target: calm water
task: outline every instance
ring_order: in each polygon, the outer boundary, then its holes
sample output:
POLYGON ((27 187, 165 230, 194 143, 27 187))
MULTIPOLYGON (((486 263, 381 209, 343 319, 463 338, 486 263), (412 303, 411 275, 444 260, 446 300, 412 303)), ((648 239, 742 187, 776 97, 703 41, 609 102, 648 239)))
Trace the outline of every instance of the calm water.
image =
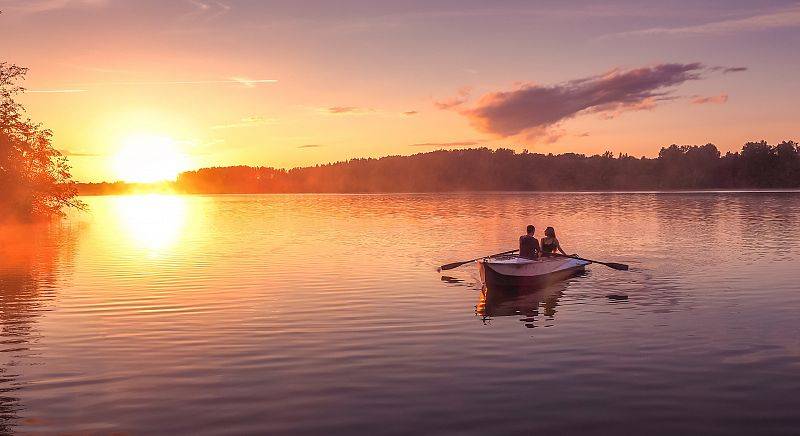
POLYGON ((800 193, 704 193, 700 194, 552 194, 161 196, 87 198, 92 213, 74 213, 64 223, 40 230, 4 228, 0 257, 0 432, 96 432, 224 434, 260 433, 281 434, 507 434, 538 431, 548 434, 798 433, 800 416, 800 193), (555 225, 565 249, 585 256, 631 264, 631 272, 617 272, 595 264, 586 274, 537 293, 502 299, 481 291, 474 265, 437 275, 436 265, 514 248, 522 227, 555 225), (607 299, 611 293, 629 295, 627 302, 607 299))

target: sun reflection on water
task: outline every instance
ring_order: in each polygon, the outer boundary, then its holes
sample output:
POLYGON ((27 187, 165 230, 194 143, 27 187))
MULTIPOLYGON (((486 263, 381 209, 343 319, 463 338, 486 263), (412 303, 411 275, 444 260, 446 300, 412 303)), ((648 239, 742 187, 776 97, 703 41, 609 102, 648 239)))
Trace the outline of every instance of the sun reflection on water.
POLYGON ((119 220, 121 227, 134 246, 149 251, 151 255, 157 255, 175 245, 185 230, 188 210, 187 199, 179 195, 169 195, 153 194, 151 195, 142 195, 122 196, 114 198, 114 210, 119 220))

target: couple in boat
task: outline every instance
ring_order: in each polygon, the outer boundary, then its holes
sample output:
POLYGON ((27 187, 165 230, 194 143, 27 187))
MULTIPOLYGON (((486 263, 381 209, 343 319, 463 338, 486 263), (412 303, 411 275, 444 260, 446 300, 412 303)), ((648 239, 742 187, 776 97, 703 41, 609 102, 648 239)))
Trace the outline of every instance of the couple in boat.
POLYGON ((567 255, 561 247, 557 238, 553 227, 547 227, 545 231, 545 237, 541 239, 541 244, 535 236, 535 225, 527 225, 527 233, 519 238, 519 257, 529 259, 537 259, 540 257, 553 256, 557 251, 563 255, 567 255))

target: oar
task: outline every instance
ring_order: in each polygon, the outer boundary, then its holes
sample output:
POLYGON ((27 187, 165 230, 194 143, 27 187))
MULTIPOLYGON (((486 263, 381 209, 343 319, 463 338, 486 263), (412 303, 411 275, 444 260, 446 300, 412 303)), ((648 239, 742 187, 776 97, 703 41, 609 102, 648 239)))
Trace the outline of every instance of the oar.
POLYGON ((498 256, 502 255, 509 254, 519 251, 520 250, 516 249, 512 250, 487 256, 481 256, 481 257, 465 261, 452 263, 440 266, 437 270, 439 272, 456 268, 469 263, 485 258, 498 256))
POLYGON ((558 256, 571 258, 588 262, 593 263, 600 264, 611 268, 616 270, 625 271, 629 270, 629 266, 626 264, 610 262, 604 262, 583 258, 576 256, 565 255, 557 253, 552 253, 558 256))

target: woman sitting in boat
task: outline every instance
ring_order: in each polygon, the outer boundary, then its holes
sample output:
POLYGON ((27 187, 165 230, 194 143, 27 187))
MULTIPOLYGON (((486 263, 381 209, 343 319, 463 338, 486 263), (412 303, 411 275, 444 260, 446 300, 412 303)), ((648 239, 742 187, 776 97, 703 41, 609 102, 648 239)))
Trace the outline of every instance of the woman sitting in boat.
POLYGON ((535 236, 535 227, 532 225, 527 225, 527 234, 520 237, 519 242, 520 257, 528 259, 537 259, 541 253, 539 242, 535 236))
POLYGON ((563 255, 567 255, 561 247, 559 242, 555 235, 555 231, 553 227, 547 227, 545 231, 545 237, 541 241, 541 250, 543 256, 552 256, 558 251, 563 255))

